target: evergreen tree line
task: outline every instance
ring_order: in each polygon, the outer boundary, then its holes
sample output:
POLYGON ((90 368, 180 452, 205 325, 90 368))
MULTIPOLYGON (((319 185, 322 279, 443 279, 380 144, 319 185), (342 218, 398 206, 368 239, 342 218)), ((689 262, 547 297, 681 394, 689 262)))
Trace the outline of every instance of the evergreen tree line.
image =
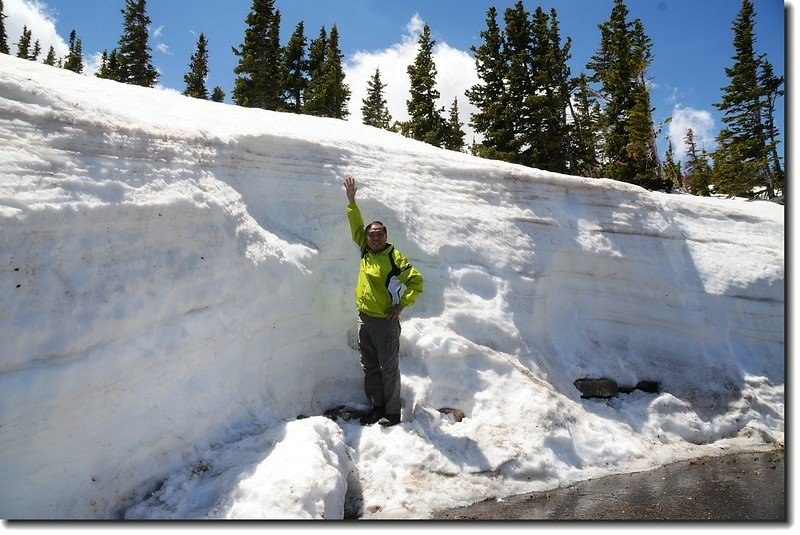
MULTIPOLYGON (((685 135, 686 162, 676 162, 671 141, 662 164, 656 144, 662 126, 653 123, 647 71, 653 60, 652 43, 640 19, 630 20, 625 0, 615 0, 609 19, 599 25, 601 43, 581 74, 572 76, 569 66, 571 39, 561 39, 556 9, 527 12, 521 0, 503 12, 501 29, 498 10, 489 7, 481 45, 472 47, 480 82, 464 92, 477 111, 469 123, 483 138, 469 148, 473 154, 552 171, 590 177, 608 177, 655 190, 678 188, 696 195, 716 193, 749 197, 783 195, 786 178, 777 149, 779 134, 774 121, 775 101, 784 95, 784 78, 776 76, 765 55, 756 53, 754 33, 755 15, 752 0, 742 0, 742 8, 733 24, 734 66, 725 69, 730 84, 722 88, 722 101, 713 105, 724 114, 713 154, 697 146, 691 129, 685 135)), ((279 44, 281 15, 273 0, 253 0, 242 45, 231 50, 238 57, 232 99, 236 105, 346 119, 350 92, 344 78, 337 26, 321 29, 316 39, 308 40, 301 20, 284 47, 279 44)), ((407 71, 410 82, 407 121, 391 122, 379 70, 370 78, 361 110, 364 124, 399 132, 408 137, 453 150, 464 150, 465 143, 455 98, 447 114, 439 102, 430 27, 426 23, 419 38, 419 52, 407 71)), ((126 0, 123 16, 124 33, 111 53, 104 51, 97 76, 152 88, 158 79, 148 44, 146 0, 126 0)), ((225 94, 218 85, 210 94, 205 85, 208 74, 208 42, 201 32, 185 78, 187 96, 223 101, 225 94)), ((52 46, 44 62, 79 72, 83 70, 81 42, 73 29, 67 58, 56 59, 52 46)), ((37 60, 41 52, 26 26, 18 43, 18 57, 37 60)), ((9 53, 2 15, 0 19, 0 52, 9 53)))
POLYGON ((472 115, 471 124, 484 138, 471 149, 477 155, 574 175, 612 178, 654 190, 678 188, 696 195, 722 194, 749 197, 763 196, 769 198, 784 194, 785 176, 777 149, 779 134, 774 119, 776 100, 784 95, 784 78, 776 76, 764 54, 757 54, 754 47, 755 14, 752 0, 742 0, 742 8, 733 24, 734 66, 724 69, 731 83, 722 88, 722 100, 713 105, 722 112, 724 126, 716 138, 717 148, 711 153, 696 144, 692 130, 687 131, 684 140, 687 158, 682 167, 674 158, 674 149, 670 141, 663 164, 658 156, 657 141, 661 126, 653 123, 647 71, 653 60, 652 43, 640 19, 630 20, 625 0, 615 0, 609 19, 600 25, 600 45, 580 75, 573 78, 567 65, 571 40, 561 41, 556 11, 527 13, 521 0, 505 10, 501 29, 496 8, 488 9, 482 45, 472 48, 480 81, 465 93, 478 112, 472 115))
POLYGON ((339 33, 335 23, 329 31, 323 25, 316 39, 307 40, 303 21, 297 24, 286 46, 280 46, 280 29, 281 15, 273 0, 254 0, 246 19, 244 42, 238 47, 232 47, 233 52, 239 59, 234 71, 236 75, 232 97, 236 105, 344 119, 349 114, 348 107, 350 89, 344 82, 343 55, 339 47, 339 33))

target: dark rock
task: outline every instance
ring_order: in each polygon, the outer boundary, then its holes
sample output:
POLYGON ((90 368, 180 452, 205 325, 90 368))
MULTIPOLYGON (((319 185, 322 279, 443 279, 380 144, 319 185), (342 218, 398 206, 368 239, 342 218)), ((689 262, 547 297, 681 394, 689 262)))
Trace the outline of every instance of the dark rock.
POLYGON ((573 384, 581 393, 581 398, 608 398, 616 396, 619 391, 617 383, 614 380, 605 378, 597 379, 592 379, 585 378, 575 380, 573 384))
POLYGON ((343 405, 326 410, 322 415, 334 421, 340 418, 347 421, 359 418, 368 412, 343 405))
POLYGON ((437 409, 440 413, 452 415, 456 422, 461 422, 465 417, 465 413, 459 409, 447 407, 437 409))

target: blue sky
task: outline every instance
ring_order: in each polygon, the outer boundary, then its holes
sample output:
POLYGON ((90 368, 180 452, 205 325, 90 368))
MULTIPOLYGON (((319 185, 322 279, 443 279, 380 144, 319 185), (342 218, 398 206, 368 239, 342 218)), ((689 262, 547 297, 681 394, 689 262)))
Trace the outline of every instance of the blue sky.
MULTIPOLYGON (((477 81, 469 48, 480 44, 488 7, 495 6, 501 14, 517 0, 276 0, 282 16, 281 40, 285 44, 298 22, 303 21, 307 37, 316 37, 321 27, 339 26, 341 48, 346 60, 347 81, 352 91, 350 120, 360 120, 360 107, 367 80, 379 67, 387 89, 390 111, 395 119, 404 118, 407 95, 407 67, 415 55, 416 38, 423 22, 428 24, 439 46, 436 58, 442 103, 447 109, 457 96, 463 122, 468 123, 470 108, 463 91, 477 81)), ((686 128, 694 128, 696 140, 713 151, 713 139, 722 125, 720 113, 712 106, 721 99, 721 88, 729 82, 723 68, 732 66, 732 24, 741 6, 740 0, 627 0, 631 18, 641 18, 646 32, 653 42, 654 61, 649 70, 655 123, 672 116, 673 122, 661 132, 662 157, 669 134, 680 153, 686 128)), ((180 91, 186 87, 183 79, 200 32, 205 32, 211 53, 208 87, 221 86, 230 99, 236 61, 230 47, 241 45, 251 0, 148 0, 147 7, 152 24, 150 35, 154 63, 161 73, 160 85, 180 91)), ((123 0, 4 0, 10 43, 16 43, 15 26, 26 20, 34 35, 46 43, 48 23, 63 46, 73 28, 81 39, 86 63, 91 70, 100 51, 115 47, 122 30, 123 0)), ((538 6, 557 9, 562 39, 572 38, 571 72, 578 75, 600 44, 598 25, 608 19, 614 0, 545 0, 524 2, 531 13, 538 6)), ((785 5, 783 0, 756 0, 756 48, 770 59, 778 75, 785 75, 785 5)), ((786 135, 783 117, 785 103, 781 100, 778 112, 782 141, 786 135)))

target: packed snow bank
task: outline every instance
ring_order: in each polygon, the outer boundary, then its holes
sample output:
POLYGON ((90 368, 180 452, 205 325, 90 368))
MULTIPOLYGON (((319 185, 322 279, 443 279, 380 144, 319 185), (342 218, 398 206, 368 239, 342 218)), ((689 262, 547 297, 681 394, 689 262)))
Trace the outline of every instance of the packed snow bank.
POLYGON ((537 490, 610 473, 643 469, 697 455, 783 442, 784 420, 784 214, 781 205, 650 193, 622 183, 557 175, 438 149, 369 127, 341 121, 239 108, 78 75, 0 54, 0 263, 6 288, 0 316, 0 518, 258 518, 425 517, 434 510, 494 496, 537 490), (387 429, 319 416, 338 404, 364 409, 352 297, 359 255, 349 238, 342 177, 355 176, 363 214, 386 222, 390 239, 423 271, 426 287, 418 304, 404 312, 401 364, 404 424, 387 429), (627 385, 656 380, 659 393, 636 391, 605 401, 581 399, 574 379, 602 377, 627 385), (464 411, 461 421, 438 410, 446 406, 464 411))

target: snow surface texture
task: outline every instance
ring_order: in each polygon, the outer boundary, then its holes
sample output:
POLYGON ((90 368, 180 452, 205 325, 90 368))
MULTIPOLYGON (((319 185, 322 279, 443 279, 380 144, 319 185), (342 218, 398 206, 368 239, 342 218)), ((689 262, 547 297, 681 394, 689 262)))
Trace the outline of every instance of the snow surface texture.
POLYGON ((449 152, 355 123, 219 105, 168 92, 122 85, 0 54, 0 267, 4 286, 0 322, 0 518, 426 518, 435 510, 497 496, 547 489, 593 477, 656 467, 679 459, 783 443, 784 435, 784 207, 774 204, 653 193, 614 181, 570 177, 449 152), (349 236, 342 178, 355 176, 364 219, 382 219, 395 243, 425 275, 425 294, 404 313, 401 356, 403 424, 388 429, 320 415, 337 404, 366 409, 355 338, 353 294, 359 255, 349 236), (628 387, 645 380, 660 383, 659 393, 636 391, 607 400, 581 399, 575 379, 606 377, 628 387), (461 422, 437 409, 455 407, 467 415, 461 422))

